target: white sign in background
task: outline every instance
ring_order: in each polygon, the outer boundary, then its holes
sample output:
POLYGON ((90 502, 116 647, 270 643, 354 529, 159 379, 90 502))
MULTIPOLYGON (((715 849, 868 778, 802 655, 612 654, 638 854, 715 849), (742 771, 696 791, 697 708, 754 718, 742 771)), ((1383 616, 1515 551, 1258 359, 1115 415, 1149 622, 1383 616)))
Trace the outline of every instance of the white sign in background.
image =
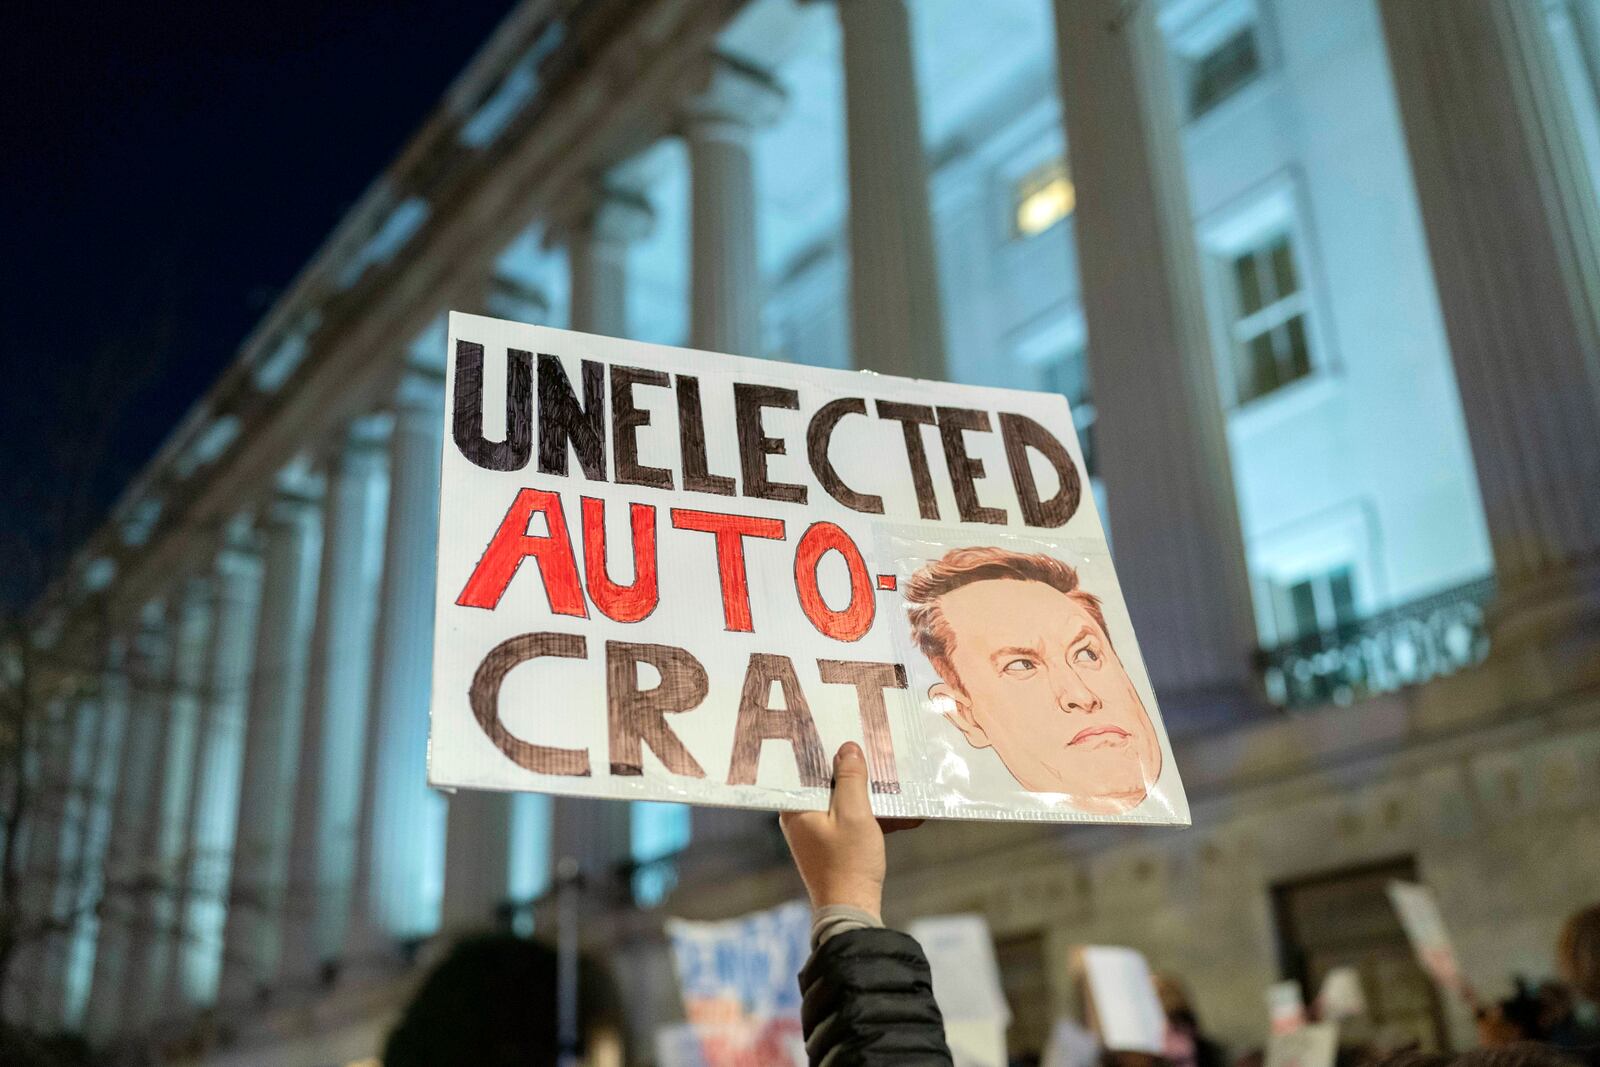
POLYGON ((450 319, 429 770, 432 785, 781 809, 825 807, 832 754, 848 739, 867 748, 880 815, 1187 824, 1188 806, 1114 571, 1064 397, 903 379, 715 355, 452 313, 450 319), (937 563, 967 576, 934 601, 952 650, 942 666, 925 659, 912 639, 907 591, 937 563), (653 545, 654 582, 637 580, 635 548, 653 545))

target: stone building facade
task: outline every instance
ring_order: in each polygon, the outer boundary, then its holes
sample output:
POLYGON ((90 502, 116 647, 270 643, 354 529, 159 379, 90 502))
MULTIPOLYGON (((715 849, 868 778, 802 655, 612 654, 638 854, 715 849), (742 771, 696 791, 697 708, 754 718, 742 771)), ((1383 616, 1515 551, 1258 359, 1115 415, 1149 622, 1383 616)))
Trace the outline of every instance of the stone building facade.
POLYGON ((1466 1020, 1422 983, 1380 898, 1386 878, 1419 877, 1437 889, 1471 976, 1490 989, 1511 970, 1545 973, 1560 917, 1600 895, 1600 183, 1600 5, 1593 0, 1165 0, 833 0, 523 0, 258 327, 40 606, 40 640, 96 665, 64 683, 43 761, 62 821, 29 838, 26 869, 69 931, 31 950, 22 1017, 195 1062, 323 1065, 371 1057, 418 970, 456 936, 506 917, 543 932, 555 858, 571 857, 586 878, 585 937, 613 963, 629 1001, 630 1058, 648 1063, 650 1030, 676 1012, 660 918, 727 916, 798 892, 769 817, 669 807, 434 793, 424 783, 445 310, 452 308, 718 350, 894 373, 1064 390, 1075 402, 1127 593, 1196 811, 1186 833, 947 824, 894 840, 890 919, 973 909, 989 916, 1015 1012, 1014 1051, 1035 1053, 1052 1016, 1073 1010, 1064 955, 1075 942, 1126 942, 1192 982, 1206 1024, 1239 1045, 1260 1041, 1266 983, 1357 962, 1380 991, 1382 1021, 1433 1040, 1466 1039, 1466 1020))

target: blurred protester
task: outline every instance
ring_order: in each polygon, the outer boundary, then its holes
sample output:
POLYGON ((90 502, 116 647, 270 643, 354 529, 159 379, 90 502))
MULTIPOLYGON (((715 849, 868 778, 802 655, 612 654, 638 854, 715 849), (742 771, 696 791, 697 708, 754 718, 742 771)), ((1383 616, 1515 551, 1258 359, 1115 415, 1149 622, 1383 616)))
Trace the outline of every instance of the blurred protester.
POLYGON ((859 746, 848 742, 835 756, 833 792, 827 812, 785 812, 779 820, 813 905, 812 954, 801 973, 802 1019, 808 1057, 813 1067, 886 1067, 890 1065, 952 1065, 941 1014, 934 999, 930 968, 920 945, 908 935, 884 928, 881 918, 883 883, 886 871, 884 832, 916 825, 916 821, 876 820, 871 809, 866 761, 859 746))
MULTIPOLYGON (((386 1043, 381 1061, 387 1067, 439 1067, 446 1064, 470 1064, 476 1067, 557 1067, 559 1052, 557 1025, 557 954, 553 948, 538 942, 505 934, 462 940, 424 979, 386 1043)), ((581 963, 578 1014, 581 1053, 590 1067, 602 1067, 607 1058, 620 1067, 618 1001, 608 973, 586 958, 581 963)))
POLYGON ((1205 1035, 1200 1026, 1187 986, 1180 977, 1169 973, 1157 973, 1154 977, 1158 996, 1167 1020, 1165 1059, 1174 1067, 1227 1067, 1227 1057, 1222 1046, 1205 1035))
POLYGON ((1600 903, 1574 913, 1565 923, 1558 940, 1557 951, 1558 972, 1565 985, 1566 996, 1561 1011, 1552 1010, 1546 1040, 1593 1067, 1600 1067, 1600 903))
POLYGON ((1560 975, 1580 1001, 1592 1008, 1600 1007, 1600 904, 1595 904, 1573 914, 1565 924, 1558 940, 1558 965, 1560 975))
POLYGON ((1512 996, 1495 1004, 1479 1007, 1475 1014, 1479 1042, 1486 1048, 1501 1048, 1527 1042, 1546 1043, 1583 1064, 1600 1067, 1600 1029, 1566 984, 1551 981, 1535 984, 1519 976, 1514 979, 1515 991, 1512 996))
POLYGON ((1561 1052, 1536 1042, 1518 1042, 1491 1048, 1483 1048, 1459 1054, 1410 1051, 1393 1053, 1371 1061, 1368 1067, 1577 1067, 1576 1063, 1561 1052))

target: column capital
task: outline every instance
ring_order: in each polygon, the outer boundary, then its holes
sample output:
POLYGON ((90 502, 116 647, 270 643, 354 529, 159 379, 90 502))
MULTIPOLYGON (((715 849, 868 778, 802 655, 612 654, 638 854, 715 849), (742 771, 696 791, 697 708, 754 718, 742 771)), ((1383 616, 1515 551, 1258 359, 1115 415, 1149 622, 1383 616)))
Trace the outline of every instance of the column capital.
POLYGON ((775 122, 788 96, 783 88, 769 73, 747 62, 724 53, 712 52, 690 66, 684 79, 681 109, 685 134, 692 138, 722 139, 747 136, 751 130, 775 122))
POLYGON ((255 523, 255 516, 247 510, 230 516, 217 523, 216 551, 212 568, 212 572, 222 577, 230 577, 258 566, 260 542, 255 523))
POLYGON ((575 184, 557 196, 555 206, 550 213, 546 244, 570 244, 574 237, 582 235, 598 243, 621 245, 646 238, 654 227, 655 212, 648 198, 637 190, 611 184, 603 180, 591 180, 575 184))
POLYGON ((502 274, 496 271, 489 276, 483 300, 485 311, 492 316, 526 322, 540 322, 549 319, 550 301, 548 295, 539 283, 529 279, 502 274))

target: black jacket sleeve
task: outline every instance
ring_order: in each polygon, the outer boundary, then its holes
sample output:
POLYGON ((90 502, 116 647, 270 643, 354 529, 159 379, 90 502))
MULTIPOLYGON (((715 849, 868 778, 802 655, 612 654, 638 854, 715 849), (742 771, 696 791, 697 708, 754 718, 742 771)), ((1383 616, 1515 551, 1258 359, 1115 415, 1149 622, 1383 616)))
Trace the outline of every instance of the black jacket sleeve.
POLYGON ((814 952, 799 977, 803 999, 801 1013, 809 1060, 812 1067, 905 1067, 912 1065, 952 1065, 944 1034, 942 1017, 934 999, 929 965, 918 943, 906 933, 871 927, 835 935, 814 952))

